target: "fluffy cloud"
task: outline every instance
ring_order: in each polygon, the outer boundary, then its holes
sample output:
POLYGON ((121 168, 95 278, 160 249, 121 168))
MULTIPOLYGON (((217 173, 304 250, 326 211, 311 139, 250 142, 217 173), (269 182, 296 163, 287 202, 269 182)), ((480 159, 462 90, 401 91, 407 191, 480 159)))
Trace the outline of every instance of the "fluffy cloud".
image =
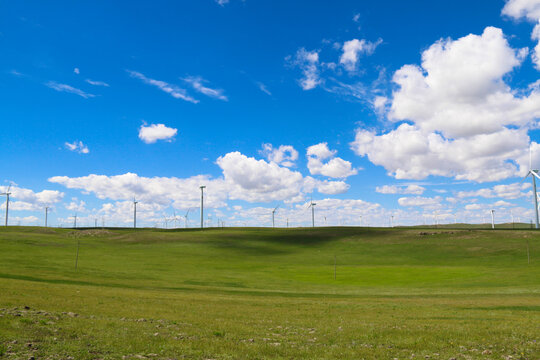
POLYGON ((309 90, 313 89, 318 86, 321 82, 319 75, 319 55, 318 51, 313 51, 309 52, 304 48, 300 48, 296 53, 294 57, 287 57, 286 60, 292 65, 300 68, 303 74, 303 78, 299 80, 300 85, 303 90, 309 90))
POLYGON ((72 143, 66 142, 65 145, 66 148, 71 151, 77 152, 83 154, 88 154, 89 152, 89 148, 85 145, 84 145, 82 141, 75 141, 72 143))
POLYGON ((405 194, 422 195, 425 190, 425 188, 421 186, 412 184, 414 185, 403 186, 393 185, 385 185, 381 187, 376 187, 376 192, 384 194, 405 194))
POLYGON ((183 80, 190 84, 196 91, 210 97, 225 101, 228 101, 228 99, 223 93, 225 92, 221 89, 213 89, 204 85, 207 81, 200 77, 190 77, 183 79, 183 80))
POLYGON ((421 197, 403 197, 398 199, 399 206, 410 207, 416 207, 433 208, 441 206, 442 198, 438 196, 433 198, 425 197, 421 197))
POLYGON ((518 172, 516 161, 524 172, 522 158, 526 153, 529 141, 527 131, 540 115, 540 94, 536 88, 521 96, 504 82, 504 76, 521 64, 524 52, 510 48, 500 29, 489 27, 480 35, 469 35, 456 40, 440 40, 422 53, 422 67, 405 65, 394 74, 393 81, 400 86, 394 93, 388 117, 394 121, 410 120, 413 124, 403 123, 397 129, 381 135, 360 128, 351 146, 358 155, 366 156, 375 164, 384 166, 395 178, 421 179, 431 175, 437 175, 477 181, 493 181, 515 176, 518 172))
POLYGON ((505 185, 507 184, 496 185, 491 188, 483 188, 478 190, 470 191, 461 191, 457 193, 457 198, 476 197, 493 198, 516 199, 522 197, 529 196, 531 192, 523 192, 530 188, 532 184, 526 183, 513 183, 505 185))
POLYGON ((540 2, 537 0, 509 0, 505 5, 502 11, 502 13, 515 19, 525 18, 532 22, 536 23, 531 35, 531 38, 539 42, 534 49, 533 60, 538 70, 540 70, 540 2))
POLYGON ((223 177, 217 178, 201 175, 183 179, 172 177, 142 177, 132 173, 112 176, 90 174, 88 176, 72 178, 65 176, 56 176, 49 179, 50 182, 61 184, 71 189, 80 189, 87 193, 94 193, 99 199, 129 200, 135 197, 142 202, 164 206, 172 205, 176 209, 185 209, 199 206, 200 193, 199 186, 206 185, 205 196, 206 205, 212 208, 225 206, 227 199, 236 200, 244 200, 250 202, 261 202, 278 201, 295 202, 302 201, 306 192, 311 192, 315 189, 322 193, 336 194, 344 192, 348 189, 348 185, 341 181, 321 181, 308 177, 303 177, 300 173, 281 166, 275 163, 248 157, 238 152, 232 152, 218 158, 216 162, 223 172, 223 177))
POLYGON ((357 170, 352 168, 351 163, 338 157, 334 157, 337 151, 328 149, 327 143, 321 143, 308 147, 307 151, 308 163, 308 169, 312 175, 321 175, 334 178, 344 178, 356 174, 357 170), (329 159, 326 163, 322 161, 329 159))
POLYGON ((281 145, 277 148, 274 148, 272 144, 266 143, 268 144, 263 144, 263 148, 260 153, 267 158, 269 162, 274 162, 283 166, 290 167, 295 166, 294 162, 298 159, 298 152, 293 146, 289 145, 281 145))
POLYGON ((369 55, 373 53, 378 45, 383 41, 379 40, 375 43, 364 40, 353 39, 344 43, 342 48, 343 52, 340 58, 340 62, 348 71, 352 71, 356 70, 357 64, 360 54, 367 54, 369 55))
POLYGON ((69 85, 60 83, 54 81, 50 81, 44 84, 46 86, 59 92, 65 92, 75 94, 82 97, 86 99, 95 97, 95 95, 93 94, 88 93, 82 90, 69 85))
POLYGON ((143 83, 154 86, 165 92, 169 94, 173 97, 177 99, 181 99, 193 103, 198 103, 199 101, 188 95, 186 90, 175 85, 159 80, 152 79, 147 77, 139 72, 127 70, 128 74, 132 77, 141 80, 143 83))
MULTIPOLYGON (((40 211, 46 206, 51 206, 61 201, 64 197, 64 193, 54 190, 44 190, 39 192, 35 192, 30 189, 23 188, 16 186, 12 186, 10 189, 11 194, 10 199, 10 210, 19 211, 40 211)), ((0 193, 7 191, 8 186, 0 186, 0 193)))
POLYGON ((139 138, 144 142, 148 144, 154 143, 158 140, 172 141, 174 137, 177 133, 177 129, 168 127, 163 124, 152 124, 148 126, 144 124, 139 128, 139 138))

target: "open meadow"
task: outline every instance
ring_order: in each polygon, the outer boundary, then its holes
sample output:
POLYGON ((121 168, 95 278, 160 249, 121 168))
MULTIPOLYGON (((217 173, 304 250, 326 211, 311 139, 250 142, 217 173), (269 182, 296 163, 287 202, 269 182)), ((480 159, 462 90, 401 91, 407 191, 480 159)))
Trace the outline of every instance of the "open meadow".
POLYGON ((0 359, 293 359, 540 359, 540 232, 528 229, 484 230, 417 228, 341 228, 289 229, 235 228, 198 230, 124 229, 61 229, 30 227, 0 228, 0 359))

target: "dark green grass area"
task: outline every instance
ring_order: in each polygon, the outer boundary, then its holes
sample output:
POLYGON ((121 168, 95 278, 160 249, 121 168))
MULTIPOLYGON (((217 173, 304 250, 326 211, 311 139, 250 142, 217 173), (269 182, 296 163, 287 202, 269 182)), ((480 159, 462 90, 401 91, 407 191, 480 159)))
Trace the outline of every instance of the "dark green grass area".
POLYGON ((55 229, 15 227, 0 228, 0 358, 102 359, 135 358, 177 359, 263 359, 270 358, 409 359, 413 358, 462 359, 540 359, 540 232, 524 229, 481 230, 447 226, 438 228, 344 228, 286 229, 236 228, 198 230, 120 229, 55 229), (77 246, 79 250, 78 264, 75 270, 77 246))

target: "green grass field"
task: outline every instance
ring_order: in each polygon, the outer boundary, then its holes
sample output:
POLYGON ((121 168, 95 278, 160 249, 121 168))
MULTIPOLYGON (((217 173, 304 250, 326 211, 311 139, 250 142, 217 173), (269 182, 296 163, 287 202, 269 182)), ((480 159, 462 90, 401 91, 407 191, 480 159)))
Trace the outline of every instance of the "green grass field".
POLYGON ((527 229, 484 230, 456 228, 392 228, 238 229, 179 230, 130 229, 81 230, 11 227, 0 229, 0 359, 276 359, 540 359, 540 233, 527 229), (79 242, 78 269, 74 265, 79 242))

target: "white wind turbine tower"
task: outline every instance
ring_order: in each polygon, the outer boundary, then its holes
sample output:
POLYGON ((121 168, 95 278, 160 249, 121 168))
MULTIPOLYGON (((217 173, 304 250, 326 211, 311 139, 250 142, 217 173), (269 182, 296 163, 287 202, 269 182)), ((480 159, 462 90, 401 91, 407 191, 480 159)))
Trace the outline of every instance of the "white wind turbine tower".
POLYGON ((492 229, 495 229, 494 216, 494 212, 496 211, 492 209, 490 210, 491 214, 492 224, 492 229))
POLYGON ((530 146, 529 148, 529 170, 527 174, 523 179, 522 182, 530 175, 532 179, 533 191, 534 204, 535 210, 536 229, 540 228, 539 227, 539 221, 538 200, 538 196, 536 188, 536 178, 540 179, 540 175, 538 173, 539 170, 535 169, 532 169, 532 150, 530 146))
POLYGON ((0 195, 5 195, 6 197, 6 207, 5 222, 5 226, 8 226, 8 221, 9 203, 9 197, 11 194, 10 189, 11 187, 11 183, 8 187, 8 188, 4 193, 0 193, 0 195))
POLYGON ((204 205, 204 188, 207 186, 202 185, 200 186, 201 194, 201 201, 200 212, 201 222, 200 226, 202 230, 204 226, 204 217, 203 213, 204 205))
POLYGON ((317 204, 312 201, 312 199, 311 197, 310 204, 308 207, 309 209, 311 206, 312 218, 312 227, 315 227, 314 222, 314 208, 317 204))
POLYGON ((275 217, 275 213, 279 206, 279 205, 275 207, 272 211, 272 225, 273 229, 275 227, 275 223, 274 219, 275 217))
POLYGON ((47 205, 45 208, 45 227, 47 227, 48 213, 49 208, 47 205))
POLYGON ((135 196, 133 200, 134 208, 134 223, 133 227, 136 228, 136 220, 137 204, 138 203, 135 199, 135 196))

